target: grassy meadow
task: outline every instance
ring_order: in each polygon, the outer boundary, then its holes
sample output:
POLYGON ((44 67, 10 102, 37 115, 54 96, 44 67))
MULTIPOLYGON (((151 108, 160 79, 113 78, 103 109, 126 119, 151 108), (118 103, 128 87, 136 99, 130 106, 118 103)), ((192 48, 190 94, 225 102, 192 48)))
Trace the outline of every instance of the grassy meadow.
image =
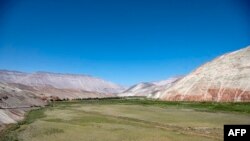
POLYGON ((168 102, 140 99, 96 99, 94 100, 88 100, 64 102, 56 102, 47 107, 29 112, 25 120, 11 127, 3 133, 1 135, 0 141, 71 141, 154 141, 210 141, 223 140, 223 124, 250 124, 250 103, 207 103, 179 102, 168 102))

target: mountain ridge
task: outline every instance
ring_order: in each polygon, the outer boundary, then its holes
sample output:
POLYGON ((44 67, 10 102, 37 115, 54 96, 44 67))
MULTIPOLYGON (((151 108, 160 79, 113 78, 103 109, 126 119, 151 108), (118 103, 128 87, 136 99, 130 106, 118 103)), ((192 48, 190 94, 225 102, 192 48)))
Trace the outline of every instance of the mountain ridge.
POLYGON ((121 93, 118 94, 118 96, 145 96, 149 98, 158 98, 158 92, 164 90, 162 89, 166 89, 172 85, 177 81, 183 77, 181 76, 177 76, 175 77, 171 77, 165 80, 149 82, 142 82, 134 85, 130 87, 121 93))
POLYGON ((73 99, 74 98, 87 98, 88 94, 92 93, 91 96, 92 97, 114 96, 115 93, 119 93, 125 89, 121 86, 116 84, 109 81, 106 81, 102 79, 90 76, 91 75, 68 74, 56 73, 44 72, 38 71, 40 72, 29 73, 17 71, 0 70, 0 82, 7 83, 14 85, 17 87, 21 88, 21 87, 26 89, 27 90, 32 89, 37 90, 35 91, 39 93, 43 92, 46 96, 57 96, 60 98, 65 98, 69 97, 73 99), (75 94, 75 97, 70 96, 75 94), (24 84, 27 87, 23 87, 24 84), (22 84, 22 86, 20 85, 18 84, 22 84))

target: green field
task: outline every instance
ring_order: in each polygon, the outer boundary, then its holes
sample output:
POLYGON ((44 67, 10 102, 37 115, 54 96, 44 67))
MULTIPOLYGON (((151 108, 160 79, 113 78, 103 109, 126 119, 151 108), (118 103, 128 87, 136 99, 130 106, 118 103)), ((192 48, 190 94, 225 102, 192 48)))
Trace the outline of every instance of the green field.
POLYGON ((26 120, 23 121, 9 129, 2 135, 0 141, 13 141, 17 140, 24 141, 110 141, 184 141, 204 141, 223 140, 223 124, 250 124, 250 103, 203 103, 181 102, 166 102, 147 100, 137 100, 105 99, 103 100, 87 100, 71 102, 57 102, 48 107, 38 110, 31 111, 27 116, 26 120))

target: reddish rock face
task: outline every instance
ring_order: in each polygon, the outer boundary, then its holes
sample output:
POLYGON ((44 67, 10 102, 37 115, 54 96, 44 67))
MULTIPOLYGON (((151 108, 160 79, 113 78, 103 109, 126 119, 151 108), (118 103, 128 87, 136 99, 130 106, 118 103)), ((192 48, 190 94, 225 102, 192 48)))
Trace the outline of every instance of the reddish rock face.
POLYGON ((212 101, 229 102, 236 101, 249 102, 250 100, 250 91, 243 91, 239 89, 221 89, 223 90, 215 89, 208 89, 208 93, 205 95, 206 94, 200 95, 190 95, 174 94, 170 95, 167 99, 164 100, 179 101, 212 101), (221 92, 222 91, 224 92, 221 92))
POLYGON ((234 101, 250 101, 250 91, 245 91, 238 89, 224 89, 224 88, 220 90, 218 89, 208 89, 208 93, 212 96, 212 100, 217 101, 227 101, 225 102, 234 101))
POLYGON ((246 101, 250 102, 250 45, 249 47, 230 53, 221 56, 217 58, 212 61, 205 64, 200 67, 193 72, 186 76, 182 79, 166 90, 161 93, 160 99, 164 100, 185 101, 210 101, 223 102, 246 101))

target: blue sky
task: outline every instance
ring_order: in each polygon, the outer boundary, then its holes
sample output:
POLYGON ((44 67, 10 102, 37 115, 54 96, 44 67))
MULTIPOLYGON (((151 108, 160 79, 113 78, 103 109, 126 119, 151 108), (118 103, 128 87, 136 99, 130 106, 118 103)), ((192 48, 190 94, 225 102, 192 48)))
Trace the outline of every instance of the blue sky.
POLYGON ((137 0, 25 0, 0 0, 0 69, 6 69, 23 71, 27 72, 42 71, 46 71, 66 73, 89 74, 95 76, 127 86, 144 81, 162 80, 172 76, 187 74, 202 64, 224 53, 242 48, 250 44, 250 3, 246 0, 137 0))

